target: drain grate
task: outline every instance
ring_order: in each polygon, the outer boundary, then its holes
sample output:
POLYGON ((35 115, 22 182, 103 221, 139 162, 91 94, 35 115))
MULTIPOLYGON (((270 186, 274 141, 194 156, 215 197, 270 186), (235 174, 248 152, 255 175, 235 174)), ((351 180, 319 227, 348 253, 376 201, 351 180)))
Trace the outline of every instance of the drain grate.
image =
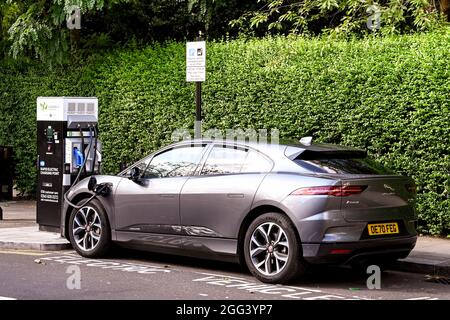
POLYGON ((427 282, 431 282, 435 283, 442 284, 450 285, 450 278, 448 277, 436 275, 426 275, 425 277, 425 281, 427 282))

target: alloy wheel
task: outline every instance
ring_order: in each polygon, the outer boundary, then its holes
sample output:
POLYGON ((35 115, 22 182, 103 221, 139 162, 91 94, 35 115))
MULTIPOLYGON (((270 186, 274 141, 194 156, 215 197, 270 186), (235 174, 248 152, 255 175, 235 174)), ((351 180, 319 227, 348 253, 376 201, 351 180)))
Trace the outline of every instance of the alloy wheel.
POLYGON ((286 267, 289 257, 289 241, 283 228, 277 224, 272 222, 267 222, 260 225, 254 230, 250 239, 249 250, 252 263, 255 268, 261 273, 266 276, 273 276, 278 274, 286 267))
POLYGON ((80 209, 75 215, 72 226, 72 232, 74 240, 79 248, 85 251, 91 251, 97 246, 100 241, 101 236, 102 232, 101 221, 100 217, 96 210, 92 207, 87 206, 80 209))

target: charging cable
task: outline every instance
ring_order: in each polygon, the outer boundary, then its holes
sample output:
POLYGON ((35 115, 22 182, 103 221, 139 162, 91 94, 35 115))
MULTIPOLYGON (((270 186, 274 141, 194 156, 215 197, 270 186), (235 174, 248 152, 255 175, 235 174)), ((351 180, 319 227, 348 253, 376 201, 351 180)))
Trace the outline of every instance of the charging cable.
MULTIPOLYGON (((87 156, 84 157, 84 160, 82 166, 81 166, 77 175, 76 178, 71 186, 64 195, 64 200, 71 206, 78 210, 80 209, 92 200, 96 196, 95 192, 93 196, 89 198, 86 202, 79 206, 76 205, 71 202, 68 198, 68 194, 77 183, 78 182, 82 172, 85 168, 88 156, 91 150, 93 142, 92 131, 92 127, 88 126, 90 133, 90 142, 88 147, 87 156)), ((84 140, 83 133, 81 128, 80 126, 80 131, 82 139, 82 144, 84 144, 84 140)), ((83 150, 84 152, 84 147, 83 150)))

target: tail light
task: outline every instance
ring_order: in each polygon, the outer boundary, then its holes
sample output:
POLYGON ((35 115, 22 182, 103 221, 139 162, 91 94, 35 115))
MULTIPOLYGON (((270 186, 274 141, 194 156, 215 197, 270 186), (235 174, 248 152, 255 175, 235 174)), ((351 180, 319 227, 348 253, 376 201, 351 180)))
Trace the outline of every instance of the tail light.
POLYGON ((417 193, 416 192, 416 187, 415 183, 409 183, 405 185, 406 190, 410 193, 413 194, 417 193))
POLYGON ((352 185, 350 186, 324 186, 308 187, 300 188, 292 192, 291 195, 326 195, 330 196, 343 197, 362 193, 368 186, 356 185, 352 185))

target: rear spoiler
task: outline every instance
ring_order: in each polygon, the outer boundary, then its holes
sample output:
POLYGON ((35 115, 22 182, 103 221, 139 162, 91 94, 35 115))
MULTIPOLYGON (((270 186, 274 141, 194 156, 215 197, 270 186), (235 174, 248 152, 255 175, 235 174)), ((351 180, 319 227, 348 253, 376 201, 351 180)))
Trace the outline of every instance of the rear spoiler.
POLYGON ((331 159, 342 159, 367 158, 367 151, 358 149, 332 148, 328 149, 322 147, 316 148, 312 148, 298 149, 298 151, 291 154, 287 157, 291 160, 308 160, 331 159))
POLYGON ((318 151, 306 150, 299 154, 295 159, 309 160, 328 159, 344 159, 359 158, 363 158, 367 157, 367 152, 360 150, 356 151, 356 150, 348 150, 333 151, 335 150, 327 151, 318 151))

